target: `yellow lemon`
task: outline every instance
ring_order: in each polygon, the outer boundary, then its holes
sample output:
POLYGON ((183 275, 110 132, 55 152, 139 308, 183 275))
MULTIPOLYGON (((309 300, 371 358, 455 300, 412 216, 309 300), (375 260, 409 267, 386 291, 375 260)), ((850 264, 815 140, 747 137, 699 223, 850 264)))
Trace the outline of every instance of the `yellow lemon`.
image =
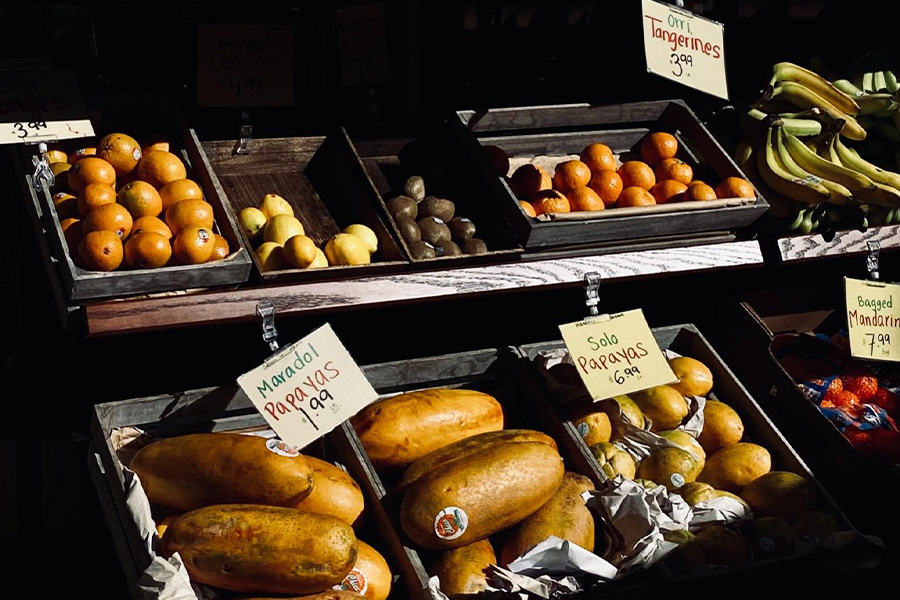
POLYGON ((378 240, 374 231, 370 228, 361 224, 352 224, 343 230, 343 233, 354 235, 361 239, 367 248, 370 254, 374 254, 378 248, 378 240))
POLYGON ((299 220, 292 216, 285 214, 278 214, 269 219, 263 231, 263 240, 267 242, 274 242, 282 245, 293 236, 300 235, 304 235, 304 229, 299 220))
POLYGON ((290 216, 294 216, 293 208, 285 199, 278 195, 274 194, 267 194, 263 199, 258 206, 258 210, 264 213, 265 217, 268 219, 280 214, 285 214, 290 216))
POLYGON ((330 265, 362 265, 369 264, 371 260, 369 252, 364 242, 353 234, 342 233, 336 235, 329 240, 325 247, 325 255, 330 265))
POLYGON ((284 269, 288 266, 284 256, 284 250, 282 246, 274 242, 265 242, 257 248, 256 252, 262 271, 268 271, 284 269))
POLYGON ((284 255, 287 262, 292 266, 298 268, 306 268, 310 266, 316 258, 318 249, 312 239, 304 235, 296 235, 287 240, 284 246, 284 255))
POLYGON ((250 240, 254 240, 260 237, 267 222, 265 214, 259 209, 252 207, 248 207, 241 210, 239 217, 240 224, 246 234, 250 240))
POLYGON ((316 254, 315 258, 309 266, 308 268, 325 268, 329 266, 328 261, 324 253, 320 248, 316 248, 316 254))

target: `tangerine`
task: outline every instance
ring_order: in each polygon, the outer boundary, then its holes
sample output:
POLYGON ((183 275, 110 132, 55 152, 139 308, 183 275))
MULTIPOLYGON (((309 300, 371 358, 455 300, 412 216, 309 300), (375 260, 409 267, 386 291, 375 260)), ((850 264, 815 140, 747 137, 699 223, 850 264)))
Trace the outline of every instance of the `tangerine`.
POLYGON ((499 175, 508 175, 510 164, 508 156, 502 148, 494 145, 484 145, 483 148, 493 166, 499 175))
POLYGON ((209 261, 215 248, 214 232, 208 227, 191 225, 180 231, 176 236, 172 246, 174 258, 181 264, 201 264, 209 261))
POLYGON ((125 262, 129 267, 139 269, 164 267, 172 256, 172 247, 168 238, 161 234, 154 232, 143 232, 128 239, 124 247, 124 256, 125 262))
POLYGON ((699 183, 688 187, 684 194, 684 201, 708 201, 718 199, 715 190, 710 186, 704 183, 699 183))
POLYGON ((80 160, 84 158, 97 155, 97 148, 93 147, 85 147, 76 150, 68 155, 68 163, 73 165, 80 160))
POLYGON ((131 232, 133 225, 133 221, 132 217, 124 207, 115 203, 109 203, 98 207, 88 213, 83 222, 83 230, 85 234, 96 231, 108 231, 113 232, 122 240, 127 239, 131 232))
POLYGON ((624 187, 622 179, 616 171, 604 170, 603 171, 595 172, 589 184, 590 188, 597 193, 607 207, 615 204, 624 187))
POLYGON ((674 135, 663 132, 656 132, 646 136, 642 141, 640 148, 640 152, 642 159, 651 165, 655 166, 667 159, 675 157, 678 149, 678 142, 674 135))
POLYGON ((185 165, 176 155, 169 152, 155 150, 149 152, 143 156, 137 166, 138 178, 149 183, 158 189, 170 182, 181 179, 185 179, 187 175, 185 165))
POLYGON ((684 184, 690 183, 693 177, 693 171, 690 165, 683 161, 677 158, 671 158, 662 161, 656 168, 654 172, 657 181, 661 181, 669 179, 678 181, 684 184))
POLYGON ((230 248, 227 240, 222 236, 214 233, 214 246, 212 254, 209 260, 211 262, 224 259, 230 254, 230 248))
POLYGON ((74 218, 67 218, 60 222, 60 226, 62 230, 71 256, 77 255, 77 250, 81 240, 83 237, 83 232, 80 219, 74 218))
POLYGON ((544 190, 532 196, 530 201, 535 211, 536 215, 551 213, 568 213, 572 210, 569 201, 562 193, 557 190, 544 190))
POLYGON ((648 164, 640 161, 627 161, 620 166, 617 172, 622 180, 623 188, 635 186, 649 191, 656 183, 656 179, 653 171, 648 164))
POLYGON ((195 181, 188 179, 181 179, 169 182, 159 189, 159 195, 162 201, 162 210, 166 210, 170 206, 175 203, 184 200, 203 200, 203 193, 201 188, 195 181))
POLYGON ((97 208, 104 205, 116 202, 116 193, 113 187, 103 183, 92 183, 87 185, 79 195, 77 201, 77 206, 79 214, 84 217, 97 208))
POLYGON ((66 162, 58 162, 50 164, 50 169, 54 176, 54 183, 50 191, 64 191, 69 189, 68 182, 68 172, 72 165, 66 162))
POLYGON ((582 151, 580 155, 580 160, 588 166, 592 174, 596 175, 598 171, 616 171, 617 167, 615 158, 612 151, 607 145, 600 143, 597 143, 586 146, 582 151))
POLYGON ((189 226, 202 226, 208 228, 212 228, 214 217, 212 206, 203 200, 183 200, 172 205, 165 211, 165 221, 168 226, 174 235, 177 236, 181 230, 189 226))
POLYGON ((568 192, 575 189, 587 186, 591 178, 591 171, 587 165, 579 160, 568 160, 557 164, 553 178, 553 184, 556 189, 564 193, 568 192))
POLYGON ((516 169, 511 177, 511 181, 514 193, 520 198, 531 196, 545 190, 550 190, 552 187, 552 181, 550 176, 541 167, 531 164, 525 164, 516 169))
POLYGON ((520 200, 519 203, 526 215, 532 217, 536 217, 537 215, 533 206, 528 202, 524 200, 520 200))
POLYGON ((728 177, 720 182, 714 190, 717 198, 756 198, 756 193, 751 183, 743 178, 735 177, 728 177))
POLYGON ((67 154, 63 151, 58 149, 48 149, 46 155, 48 164, 61 163, 68 163, 68 158, 67 154))
POLYGON ((82 263, 88 269, 102 271, 112 271, 121 265, 123 258, 123 245, 118 235, 112 231, 101 230, 86 233, 78 246, 78 253, 82 263))
POLYGON ((135 168, 142 157, 141 147, 135 139, 127 135, 119 133, 111 133, 102 138, 97 149, 97 156, 109 162, 113 167, 117 175, 122 176, 130 174, 135 168))
POLYGON ((90 156, 81 159, 73 165, 67 172, 68 185, 73 192, 81 192, 89 183, 103 183, 109 186, 115 186, 116 178, 116 173, 113 167, 106 161, 100 158, 90 156))
POLYGON ((173 237, 170 229, 160 218, 153 216, 145 216, 137 219, 134 222, 132 230, 132 234, 135 235, 145 232, 154 232, 162 235, 169 239, 173 237))
POLYGON ((170 145, 169 141, 159 140, 155 140, 151 142, 142 146, 142 154, 146 155, 148 153, 152 151, 156 151, 171 152, 170 145))
POLYGON ((656 204, 654 197, 650 192, 641 187, 633 186, 623 188, 615 207, 651 206, 656 204))
POLYGON ((78 203, 78 198, 66 192, 59 192, 51 196, 59 219, 61 220, 79 216, 78 203))
POLYGON ((682 200, 687 187, 684 183, 672 179, 668 179, 659 182, 650 190, 657 204, 662 204, 674 202, 678 202, 682 200))
POLYGON ((162 211, 162 202, 160 195, 154 187, 146 182, 138 180, 124 185, 119 191, 117 195, 117 202, 126 208, 133 218, 137 219, 148 216, 157 217, 162 211))
POLYGON ((593 211, 605 209, 605 204, 601 197, 590 187, 581 187, 570 191, 566 196, 569 201, 572 211, 593 211))

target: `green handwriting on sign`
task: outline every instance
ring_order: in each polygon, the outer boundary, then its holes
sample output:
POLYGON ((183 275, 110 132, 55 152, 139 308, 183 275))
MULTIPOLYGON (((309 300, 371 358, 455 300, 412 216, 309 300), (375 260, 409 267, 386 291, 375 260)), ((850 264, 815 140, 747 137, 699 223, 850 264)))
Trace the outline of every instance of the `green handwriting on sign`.
POLYGON ((894 302, 900 302, 900 285, 889 284, 845 278, 845 286, 848 332, 851 356, 873 360, 900 361, 900 306, 894 302))
POLYGON ((572 359, 589 392, 595 400, 603 399, 677 381, 662 352, 659 348, 641 310, 630 311, 563 325, 559 327, 572 359))

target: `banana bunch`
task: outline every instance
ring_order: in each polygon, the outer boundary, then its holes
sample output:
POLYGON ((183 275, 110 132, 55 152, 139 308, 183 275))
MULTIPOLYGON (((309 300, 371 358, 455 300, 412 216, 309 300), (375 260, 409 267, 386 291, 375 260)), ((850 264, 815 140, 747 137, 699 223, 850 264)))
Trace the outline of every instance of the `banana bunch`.
POLYGON ((900 84, 895 74, 889 70, 863 72, 854 77, 853 81, 842 79, 832 82, 835 86, 854 98, 860 107, 859 124, 869 132, 874 132, 878 134, 877 138, 870 137, 864 151, 875 160, 881 163, 893 163, 900 170, 900 130, 900 84))

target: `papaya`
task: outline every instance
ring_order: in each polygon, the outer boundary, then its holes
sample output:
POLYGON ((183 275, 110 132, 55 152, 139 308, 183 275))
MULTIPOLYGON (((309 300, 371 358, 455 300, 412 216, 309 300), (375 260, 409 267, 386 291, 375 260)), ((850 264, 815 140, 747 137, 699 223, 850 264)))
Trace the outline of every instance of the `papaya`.
POLYGON ((186 513, 171 523, 161 541, 161 553, 167 557, 179 553, 193 581, 233 591, 269 594, 304 594, 319 592, 338 584, 346 577, 357 560, 358 543, 352 528, 339 518, 286 508, 246 504, 224 504, 197 509, 186 513))
POLYGON ((521 429, 508 429, 479 434, 460 440, 430 453, 411 464, 404 471, 395 489, 401 490, 420 477, 432 471, 439 466, 465 457, 489 445, 499 443, 532 441, 546 444, 557 450, 557 445, 553 439, 545 434, 537 431, 521 429))
POLYGON ((563 462, 556 450, 547 444, 534 442, 493 444, 466 457, 438 467, 409 486, 400 506, 400 520, 403 530, 414 543, 424 548, 440 550, 460 547, 517 524, 539 508, 552 497, 564 476, 563 462))
POLYGON ((298 509, 319 514, 331 515, 341 519, 349 524, 353 525, 364 509, 364 499, 361 489, 355 480, 340 468, 328 462, 309 456, 305 456, 314 474, 314 484, 311 494, 291 507, 298 509))
POLYGON ((509 563, 552 535, 569 541, 593 553, 595 534, 594 520, 581 494, 596 489, 590 479, 576 473, 566 472, 562 482, 548 502, 520 523, 506 542, 501 552, 501 565, 507 568, 509 563))
POLYGON ((137 474, 148 497, 151 502, 182 511, 218 504, 248 503, 276 506, 291 506, 309 495, 313 486, 313 472, 305 458, 293 449, 278 440, 232 433, 200 433, 165 439, 152 443, 137 452, 129 466, 137 474))
POLYGON ((438 388, 402 394, 385 399, 368 406, 350 420, 374 466, 381 471, 398 470, 434 451, 459 440, 481 433, 503 429, 503 412, 498 400, 487 394, 471 390, 438 388))
POLYGON ((342 590, 353 592, 371 600, 385 600, 391 591, 392 576, 389 566, 381 554, 372 547, 359 539, 357 558, 356 562, 349 573, 337 587, 342 590))
POLYGON ((483 539, 472 543, 441 553, 431 569, 430 575, 439 577, 440 589, 451 599, 459 595, 480 593, 487 587, 486 575, 484 571, 490 564, 498 564, 492 545, 488 539, 483 539))

